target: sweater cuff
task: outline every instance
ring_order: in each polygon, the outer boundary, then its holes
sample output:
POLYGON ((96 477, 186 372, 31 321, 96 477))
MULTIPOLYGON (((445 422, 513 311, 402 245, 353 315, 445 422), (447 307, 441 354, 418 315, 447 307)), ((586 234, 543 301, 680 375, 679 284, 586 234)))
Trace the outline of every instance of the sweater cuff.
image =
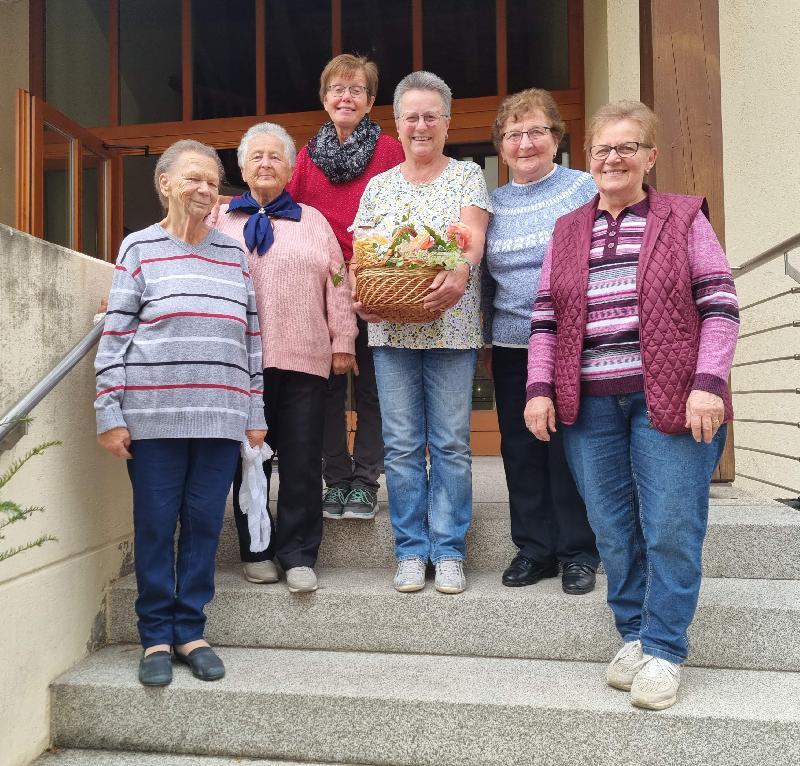
POLYGON ((692 389, 704 391, 711 393, 722 398, 728 391, 728 386, 727 381, 714 375, 706 373, 697 373, 694 378, 692 389))
POLYGON ((253 403, 251 406, 247 424, 246 430, 267 430, 267 424, 265 419, 264 410, 263 399, 259 394, 259 404, 253 403))
POLYGON ((355 336, 345 335, 336 336, 332 341, 331 348, 332 353, 343 353, 355 355, 355 336))
POLYGON ((533 397, 544 396, 554 400, 554 389, 552 385, 547 383, 530 383, 526 389, 526 402, 531 400, 533 397))
POLYGON ((96 414, 97 434, 99 435, 108 431, 114 428, 128 428, 121 411, 121 407, 117 404, 113 404, 103 408, 102 410, 97 410, 96 414))

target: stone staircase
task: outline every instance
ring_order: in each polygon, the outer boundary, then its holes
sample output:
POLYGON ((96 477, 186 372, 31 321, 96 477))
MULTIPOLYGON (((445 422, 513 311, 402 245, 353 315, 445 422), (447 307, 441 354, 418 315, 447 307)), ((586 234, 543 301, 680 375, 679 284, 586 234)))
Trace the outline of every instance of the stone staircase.
POLYGON ((253 585, 240 578, 232 519, 228 519, 221 544, 216 598, 209 610, 207 638, 219 647, 229 672, 221 682, 203 684, 178 665, 173 683, 163 690, 145 689, 138 684, 133 577, 118 581, 109 600, 110 646, 91 656, 52 684, 52 727, 55 750, 39 760, 49 766, 211 766, 215 764, 454 766, 516 765, 713 766, 796 766, 800 755, 800 513, 777 502, 756 498, 729 487, 714 487, 705 556, 706 577, 691 634, 693 650, 677 706, 658 714, 631 708, 626 695, 604 685, 605 665, 620 645, 605 600, 605 580, 601 575, 596 592, 582 597, 564 595, 556 578, 522 589, 502 588, 498 575, 513 554, 508 531, 507 495, 499 459, 475 459, 475 519, 468 542, 468 591, 460 596, 438 595, 430 584, 422 594, 397 594, 392 588, 391 530, 384 500, 375 522, 327 521, 319 568, 320 588, 315 594, 289 594, 284 585, 253 585))

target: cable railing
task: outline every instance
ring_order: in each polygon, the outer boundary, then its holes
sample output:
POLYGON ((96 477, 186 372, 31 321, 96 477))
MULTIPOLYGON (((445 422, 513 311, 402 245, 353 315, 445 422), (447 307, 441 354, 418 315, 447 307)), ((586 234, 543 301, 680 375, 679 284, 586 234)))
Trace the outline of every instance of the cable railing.
POLYGON ((55 387, 91 350, 97 343, 103 331, 105 314, 101 318, 85 336, 72 347, 56 365, 33 386, 30 391, 0 417, 0 452, 11 448, 27 433, 28 415, 55 387))
MULTIPOLYGON (((800 247, 800 232, 771 248, 748 260, 740 266, 733 268, 734 278, 738 279, 773 261, 783 255, 784 267, 784 275, 800 283, 800 271, 789 262, 789 253, 800 247)), ((752 388, 733 389, 732 393, 738 396, 761 395, 786 395, 790 397, 800 394, 800 387, 762 387, 758 385, 752 388)), ((788 329, 800 327, 800 320, 793 318, 800 313, 792 303, 790 317, 781 317, 790 320, 780 322, 758 330, 740 334, 739 338, 744 339, 788 329)), ((788 353, 788 354, 744 361, 733 364, 732 368, 750 368, 755 366, 800 361, 800 353, 788 353)), ((740 314, 781 298, 800 294, 800 286, 792 286, 740 307, 740 314)), ((735 422, 791 428, 800 428, 800 420, 765 418, 742 418, 734 417, 735 422)), ((800 462, 800 456, 756 447, 745 444, 736 444, 734 449, 788 461, 800 462)), ((774 482, 753 475, 737 472, 738 476, 772 487, 788 491, 800 497, 800 488, 774 482)), ((789 409, 797 413, 797 405, 790 400, 789 409)))

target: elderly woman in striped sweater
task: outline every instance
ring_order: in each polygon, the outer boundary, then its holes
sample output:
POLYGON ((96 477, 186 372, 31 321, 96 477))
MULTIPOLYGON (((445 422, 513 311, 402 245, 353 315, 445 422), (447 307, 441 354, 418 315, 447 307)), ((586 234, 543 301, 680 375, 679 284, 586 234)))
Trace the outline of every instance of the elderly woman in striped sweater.
POLYGON ((695 612, 701 581, 701 557, 708 516, 709 482, 723 450, 727 423, 732 419, 731 396, 727 383, 738 334, 738 306, 730 267, 706 215, 704 198, 661 193, 643 183, 656 161, 656 115, 641 102, 623 101, 601 107, 586 134, 591 171, 600 195, 557 221, 545 259, 531 324, 525 422, 537 438, 548 441, 559 420, 568 460, 586 504, 608 581, 608 601, 624 644, 607 668, 607 684, 630 692, 632 705, 659 710, 675 703, 680 681, 680 666, 688 654, 687 630, 695 612))
POLYGON ((155 185, 165 210, 165 219, 124 239, 114 273, 105 324, 96 359, 97 393, 95 404, 99 443, 114 456, 126 459, 133 488, 133 503, 138 627, 144 651, 138 672, 141 683, 158 687, 171 682, 173 657, 187 663, 197 678, 214 681, 224 675, 224 664, 203 639, 205 621, 204 608, 214 595, 214 561, 227 498, 235 471, 241 443, 246 437, 254 447, 263 444, 266 431, 262 399, 261 343, 253 289, 245 253, 236 241, 203 223, 216 201, 223 168, 214 149, 197 142, 183 140, 166 149, 155 167, 155 185), (176 559, 174 540, 177 520, 181 520, 176 559))
MULTIPOLYGON (((280 125, 264 122, 248 129, 238 147, 238 162, 250 191, 215 209, 208 222, 237 240, 246 249, 253 278, 264 351, 264 400, 269 427, 268 443, 278 453, 280 482, 277 500, 277 521, 268 549, 253 552, 246 516, 240 512, 237 496, 241 473, 237 474, 234 492, 235 515, 245 579, 261 584, 279 580, 275 559, 284 571, 290 592, 310 592, 318 588, 314 568, 322 535, 321 470, 325 408, 329 373, 344 374, 354 367, 356 327, 341 249, 326 218, 313 207, 295 202, 285 188, 293 172, 296 153, 294 141, 280 125)), ((263 465, 268 478, 271 472, 271 461, 263 465)))

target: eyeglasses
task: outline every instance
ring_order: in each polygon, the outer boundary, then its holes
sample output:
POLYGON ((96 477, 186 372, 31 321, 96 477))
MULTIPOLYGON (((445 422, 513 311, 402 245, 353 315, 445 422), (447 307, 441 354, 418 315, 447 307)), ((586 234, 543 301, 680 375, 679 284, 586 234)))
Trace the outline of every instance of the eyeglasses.
POLYGON ((409 113, 401 116, 401 119, 405 125, 412 127, 416 126, 421 118, 427 127, 435 125, 443 118, 447 118, 449 115, 430 113, 419 114, 415 113, 409 113))
POLYGON ((533 142, 541 139, 546 136, 548 132, 552 132, 551 128, 547 126, 534 126, 525 131, 509 131, 501 135, 504 140, 511 144, 520 144, 524 135, 528 136, 529 141, 533 142))
POLYGON ((364 86, 358 85, 351 85, 347 86, 341 85, 331 85, 326 88, 326 92, 331 93, 336 97, 340 97, 344 95, 345 91, 349 91, 349 93, 352 97, 356 98, 369 93, 368 89, 364 86))
POLYGON ((590 155, 593 159, 600 160, 608 159, 613 149, 619 157, 625 158, 634 156, 640 148, 653 148, 652 145, 648 145, 640 142, 632 141, 622 143, 614 146, 606 145, 594 145, 589 147, 590 155))

